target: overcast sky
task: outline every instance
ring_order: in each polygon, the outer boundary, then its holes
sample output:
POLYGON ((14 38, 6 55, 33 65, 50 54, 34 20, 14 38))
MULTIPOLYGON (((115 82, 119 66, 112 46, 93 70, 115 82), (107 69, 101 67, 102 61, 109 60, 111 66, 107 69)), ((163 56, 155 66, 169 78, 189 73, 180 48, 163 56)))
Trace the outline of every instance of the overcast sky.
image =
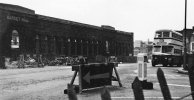
MULTIPOLYGON (((109 25, 114 27, 118 30, 129 32, 134 32, 134 40, 141 40, 145 41, 149 40, 153 41, 154 32, 159 29, 165 29, 182 30, 184 27, 184 6, 185 0, 0 0, 1 3, 6 3, 11 4, 18 5, 34 10, 36 14, 39 14, 63 19, 78 22, 99 26, 104 25, 109 25)), ((194 0, 187 0, 188 4, 187 11, 187 28, 192 28, 194 25, 194 0)))

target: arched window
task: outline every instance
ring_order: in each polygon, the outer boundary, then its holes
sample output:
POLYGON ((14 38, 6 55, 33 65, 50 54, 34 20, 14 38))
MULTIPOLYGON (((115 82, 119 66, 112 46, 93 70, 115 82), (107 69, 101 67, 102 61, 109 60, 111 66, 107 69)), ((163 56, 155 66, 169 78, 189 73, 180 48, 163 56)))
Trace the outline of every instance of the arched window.
POLYGON ((19 35, 17 31, 18 30, 13 30, 12 33, 11 46, 11 48, 19 48, 19 35))

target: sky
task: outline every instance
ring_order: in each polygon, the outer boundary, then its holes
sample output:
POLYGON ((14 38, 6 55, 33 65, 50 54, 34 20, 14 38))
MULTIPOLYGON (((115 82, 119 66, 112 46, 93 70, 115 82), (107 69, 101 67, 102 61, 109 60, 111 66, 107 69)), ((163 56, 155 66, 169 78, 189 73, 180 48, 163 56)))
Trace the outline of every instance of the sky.
MULTIPOLYGON (((58 18, 78 22, 97 26, 106 25, 114 26, 116 30, 124 31, 129 32, 134 32, 134 40, 153 41, 155 31, 161 29, 165 29, 180 30, 184 29, 185 17, 185 0, 0 0, 0 3, 4 3, 17 5, 25 7, 34 10, 36 14, 38 14, 58 18)), ((187 0, 187 28, 191 29, 194 25, 194 0, 187 0)))

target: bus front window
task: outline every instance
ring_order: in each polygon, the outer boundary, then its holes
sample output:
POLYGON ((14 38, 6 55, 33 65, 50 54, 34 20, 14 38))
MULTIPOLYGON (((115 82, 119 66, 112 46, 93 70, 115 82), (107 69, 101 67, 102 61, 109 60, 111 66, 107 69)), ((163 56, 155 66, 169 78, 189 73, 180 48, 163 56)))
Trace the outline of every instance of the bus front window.
POLYGON ((160 32, 156 32, 155 37, 155 38, 159 38, 162 37, 162 33, 160 32))
POLYGON ((171 54, 173 53, 173 46, 163 46, 162 49, 162 53, 166 53, 171 54))
POLYGON ((161 50, 161 46, 154 46, 153 51, 156 52, 160 52, 161 50))
POLYGON ((163 32, 163 37, 169 37, 169 32, 163 32))

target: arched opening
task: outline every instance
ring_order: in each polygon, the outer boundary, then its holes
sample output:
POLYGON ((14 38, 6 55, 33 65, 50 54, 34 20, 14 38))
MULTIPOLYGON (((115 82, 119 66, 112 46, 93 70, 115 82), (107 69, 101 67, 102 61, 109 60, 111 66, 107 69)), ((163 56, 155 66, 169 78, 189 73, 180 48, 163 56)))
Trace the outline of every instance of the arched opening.
POLYGON ((11 55, 12 59, 10 60, 17 60, 17 59, 19 55, 19 49, 20 45, 19 47, 20 42, 19 44, 20 40, 19 39, 19 34, 17 30, 13 30, 11 34, 11 55))
POLYGON ((11 46, 12 49, 19 48, 19 35, 17 31, 18 30, 13 30, 12 33, 11 46))

